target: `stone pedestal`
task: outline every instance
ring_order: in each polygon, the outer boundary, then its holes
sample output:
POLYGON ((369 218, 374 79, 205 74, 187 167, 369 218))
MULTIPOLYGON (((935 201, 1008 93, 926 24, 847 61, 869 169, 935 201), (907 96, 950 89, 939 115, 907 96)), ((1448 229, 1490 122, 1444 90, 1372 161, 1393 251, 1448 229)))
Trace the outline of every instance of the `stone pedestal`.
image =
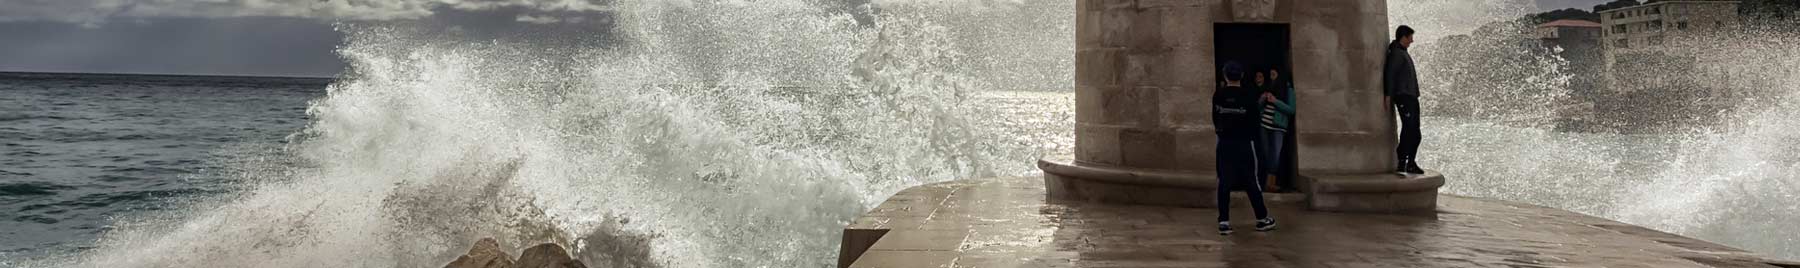
POLYGON ((1401 176, 1392 174, 1369 174, 1309 176, 1307 180, 1311 182, 1307 191, 1310 195, 1308 203, 1310 209, 1322 211, 1394 213, 1429 211, 1435 208, 1438 195, 1437 189, 1444 185, 1445 181, 1442 175, 1434 171, 1429 171, 1425 174, 1401 176))
MULTIPOLYGON (((1114 203, 1210 207, 1215 189, 1215 138, 1210 109, 1210 96, 1220 81, 1215 76, 1214 26, 1221 23, 1288 24, 1291 80, 1296 90, 1298 127, 1295 131, 1299 172, 1306 178, 1387 174, 1395 165, 1394 147, 1397 142, 1395 120, 1388 108, 1383 106, 1380 73, 1388 37, 1386 0, 1079 0, 1076 12, 1076 143, 1073 158, 1041 160, 1050 197, 1114 203)), ((1410 182, 1394 181, 1398 184, 1416 185, 1410 182)))

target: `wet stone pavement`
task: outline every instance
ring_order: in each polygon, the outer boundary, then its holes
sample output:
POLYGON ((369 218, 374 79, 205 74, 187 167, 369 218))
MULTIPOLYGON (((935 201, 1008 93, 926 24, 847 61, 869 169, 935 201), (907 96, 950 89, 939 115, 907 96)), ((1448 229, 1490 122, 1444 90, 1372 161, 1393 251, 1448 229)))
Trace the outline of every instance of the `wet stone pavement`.
POLYGON ((1619 222, 1541 206, 1449 195, 1440 196, 1438 210, 1429 213, 1395 215, 1318 212, 1306 210, 1302 202, 1274 203, 1270 209, 1280 228, 1271 232, 1254 232, 1249 207, 1233 208, 1234 235, 1218 236, 1214 209, 1107 205, 1045 199, 1042 178, 1019 177, 953 181, 920 186, 902 191, 846 227, 840 266, 857 267, 1800 267, 1797 263, 1766 260, 1754 253, 1619 222))

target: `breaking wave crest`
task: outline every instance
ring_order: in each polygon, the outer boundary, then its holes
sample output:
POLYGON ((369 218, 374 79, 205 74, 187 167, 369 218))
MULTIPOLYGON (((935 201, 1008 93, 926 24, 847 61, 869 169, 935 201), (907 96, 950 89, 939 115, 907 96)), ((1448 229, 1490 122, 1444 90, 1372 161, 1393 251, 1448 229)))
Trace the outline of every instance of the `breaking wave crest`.
POLYGON ((1071 31, 1035 24, 1036 20, 1072 20, 1072 15, 1043 18, 1041 10, 1067 10, 1069 3, 987 3, 973 6, 899 2, 845 7, 801 1, 711 2, 619 3, 613 45, 502 38, 484 40, 404 25, 341 25, 351 40, 338 52, 353 66, 308 112, 313 121, 285 149, 240 168, 241 191, 197 202, 184 212, 124 220, 93 249, 61 265, 105 267, 223 266, 294 267, 439 266, 457 256, 478 237, 495 237, 514 252, 529 243, 562 242, 587 263, 608 267, 824 267, 835 261, 838 230, 857 214, 906 186, 951 179, 1026 174, 1045 147, 1021 142, 999 124, 984 123, 994 111, 976 95, 996 87, 1066 86, 1071 68, 1043 68, 1040 61, 1067 61, 1071 31), (982 31, 1009 31, 1005 37, 982 31))
POLYGON ((1800 195, 1800 133, 1800 75, 1793 66, 1800 66, 1800 32, 1779 27, 1744 27, 1674 39, 1659 48, 1626 54, 1614 73, 1618 80, 1610 88, 1603 82, 1575 82, 1603 80, 1604 68, 1584 69, 1557 54, 1564 48, 1540 46, 1527 24, 1505 23, 1535 9, 1529 1, 1488 0, 1480 1, 1390 1, 1391 20, 1397 24, 1428 25, 1432 36, 1414 46, 1424 88, 1424 138, 1420 159, 1427 168, 1441 169, 1449 180, 1442 192, 1508 200, 1561 208, 1712 241, 1781 258, 1800 259, 1800 238, 1787 234, 1800 233, 1800 195), (1572 121, 1601 127, 1564 127, 1572 121))

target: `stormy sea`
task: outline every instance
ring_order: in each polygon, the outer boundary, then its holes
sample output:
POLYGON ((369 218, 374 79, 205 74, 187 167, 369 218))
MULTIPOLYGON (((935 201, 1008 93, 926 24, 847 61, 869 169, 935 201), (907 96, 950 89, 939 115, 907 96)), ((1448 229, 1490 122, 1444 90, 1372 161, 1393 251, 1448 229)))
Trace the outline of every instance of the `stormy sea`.
MULTIPOLYGON (((486 36, 400 23, 338 25, 348 39, 336 52, 351 67, 336 78, 300 78, 0 73, 0 267, 440 267, 480 237, 495 237, 504 245, 562 242, 582 261, 596 267, 829 267, 834 265, 842 225, 904 187, 947 180, 1001 176, 1037 176, 1033 160, 1073 148, 1073 1, 882 1, 852 6, 798 1, 616 2, 616 24, 599 38, 530 35, 486 36)), ((1417 51, 1424 85, 1425 137, 1420 163, 1450 178, 1443 192, 1545 205, 1669 231, 1782 258, 1800 258, 1800 135, 1800 77, 1790 71, 1800 60, 1797 35, 1766 34, 1735 48, 1761 57, 1728 54, 1707 63, 1756 78, 1762 94, 1705 114, 1707 120, 1671 121, 1632 131, 1569 128, 1562 122, 1606 115, 1572 114, 1548 107, 1577 97, 1567 60, 1533 50, 1448 44, 1439 38, 1422 38, 1417 51)), ((1482 31, 1474 21, 1500 21, 1536 10, 1528 1, 1396 1, 1389 1, 1391 20, 1446 34, 1482 31)))

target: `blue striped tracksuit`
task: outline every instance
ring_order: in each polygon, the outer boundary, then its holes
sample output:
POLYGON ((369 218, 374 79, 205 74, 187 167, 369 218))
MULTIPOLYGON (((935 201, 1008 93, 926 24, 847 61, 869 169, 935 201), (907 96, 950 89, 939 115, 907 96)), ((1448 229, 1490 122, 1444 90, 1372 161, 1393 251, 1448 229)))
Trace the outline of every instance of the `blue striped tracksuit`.
POLYGON ((1218 221, 1229 222, 1230 193, 1233 188, 1240 187, 1248 194, 1257 219, 1267 219, 1268 213, 1263 198, 1261 186, 1256 177, 1260 172, 1255 144, 1261 131, 1260 120, 1261 108, 1258 101, 1262 92, 1238 86, 1228 86, 1220 88, 1213 93, 1213 122, 1218 138, 1216 161, 1218 188, 1216 204, 1219 212, 1218 221))

